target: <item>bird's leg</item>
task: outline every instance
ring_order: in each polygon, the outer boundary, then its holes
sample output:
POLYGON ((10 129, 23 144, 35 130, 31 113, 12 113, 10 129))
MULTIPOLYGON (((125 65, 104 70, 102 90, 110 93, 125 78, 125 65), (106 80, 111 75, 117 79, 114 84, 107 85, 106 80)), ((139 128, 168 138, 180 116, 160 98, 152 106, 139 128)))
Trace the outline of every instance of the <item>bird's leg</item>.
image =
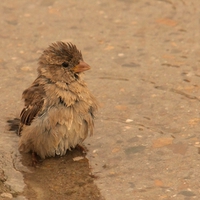
POLYGON ((23 124, 20 122, 17 133, 18 136, 21 136, 21 132, 23 127, 23 124))
POLYGON ((38 164, 37 156, 35 152, 32 152, 32 166, 35 167, 36 167, 37 162, 38 164))
POLYGON ((84 145, 77 144, 75 148, 81 151, 83 152, 81 153, 87 153, 88 150, 87 147, 83 146, 84 145))

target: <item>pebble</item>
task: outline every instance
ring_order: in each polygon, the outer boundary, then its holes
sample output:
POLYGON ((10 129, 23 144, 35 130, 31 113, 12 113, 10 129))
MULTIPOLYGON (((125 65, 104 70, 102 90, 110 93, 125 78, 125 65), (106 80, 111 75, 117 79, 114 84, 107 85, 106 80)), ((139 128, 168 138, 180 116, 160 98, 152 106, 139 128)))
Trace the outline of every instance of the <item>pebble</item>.
POLYGON ((1 197, 8 198, 12 199, 13 197, 11 193, 3 193, 2 192, 1 197))
POLYGON ((127 119, 126 122, 127 123, 133 122, 133 120, 131 119, 127 119))
POLYGON ((96 149, 92 151, 94 152, 92 153, 95 153, 99 150, 96 149))
POLYGON ((25 66, 20 68, 22 71, 32 71, 32 68, 28 66, 25 66))
POLYGON ((118 54, 119 57, 123 57, 125 55, 122 53, 118 53, 118 54))
POLYGON ((84 157, 82 156, 78 156, 76 157, 75 158, 74 156, 73 161, 78 161, 84 159, 84 157))

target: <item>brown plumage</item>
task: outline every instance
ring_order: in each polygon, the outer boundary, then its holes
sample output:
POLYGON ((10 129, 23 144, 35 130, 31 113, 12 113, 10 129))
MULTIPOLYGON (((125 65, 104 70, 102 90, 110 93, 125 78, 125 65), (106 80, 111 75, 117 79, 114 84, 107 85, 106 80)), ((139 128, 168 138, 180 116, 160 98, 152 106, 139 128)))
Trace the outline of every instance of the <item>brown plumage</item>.
POLYGON ((76 46, 70 43, 57 42, 54 43, 45 50, 39 59, 38 76, 31 86, 23 92, 22 97, 25 103, 25 107, 22 111, 20 117, 20 125, 18 133, 21 135, 19 145, 19 150, 23 152, 35 152, 42 158, 65 154, 67 150, 75 147, 81 144, 86 137, 93 134, 94 118, 94 113, 97 109, 97 102, 88 89, 87 86, 81 77, 81 73, 86 70, 90 69, 89 65, 84 62, 80 51, 76 47, 76 46))

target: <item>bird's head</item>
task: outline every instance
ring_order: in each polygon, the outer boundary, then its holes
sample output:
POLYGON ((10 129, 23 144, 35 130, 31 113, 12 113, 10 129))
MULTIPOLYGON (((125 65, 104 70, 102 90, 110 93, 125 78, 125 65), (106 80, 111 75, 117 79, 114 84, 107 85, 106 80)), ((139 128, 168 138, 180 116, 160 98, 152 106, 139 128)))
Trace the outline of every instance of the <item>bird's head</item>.
POLYGON ((49 78, 55 81, 69 81, 69 78, 78 77, 79 73, 90 69, 90 66, 86 63, 83 60, 81 52, 78 50, 76 46, 71 43, 57 42, 56 43, 52 43, 43 53, 40 57, 39 60, 39 65, 38 70, 39 74, 44 75, 48 78, 49 78))

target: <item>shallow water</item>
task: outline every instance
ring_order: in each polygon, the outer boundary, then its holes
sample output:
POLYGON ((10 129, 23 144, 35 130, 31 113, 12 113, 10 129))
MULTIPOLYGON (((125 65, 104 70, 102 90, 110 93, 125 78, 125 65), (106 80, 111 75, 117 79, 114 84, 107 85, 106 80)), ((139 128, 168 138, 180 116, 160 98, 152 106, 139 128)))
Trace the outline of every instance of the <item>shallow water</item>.
POLYGON ((6 177, 5 185, 10 189, 8 192, 18 199, 23 197, 29 199, 64 199, 68 198, 73 199, 91 199, 98 200, 103 199, 97 187, 94 183, 94 179, 96 178, 92 173, 89 164, 88 160, 83 153, 79 150, 74 149, 74 150, 68 152, 65 156, 61 157, 49 158, 42 160, 38 157, 38 162, 35 167, 32 164, 32 159, 31 154, 21 154, 16 151, 19 137, 15 133, 17 128, 15 119, 15 127, 12 123, 12 120, 10 120, 10 125, 12 125, 12 129, 16 129, 15 132, 6 131, 7 135, 6 134, 2 135, 2 140, 8 144, 6 145, 0 145, 4 147, 1 152, 8 152, 1 157, 3 162, 1 167, 3 170, 6 177))
POLYGON ((22 193, 23 193, 25 185, 23 175, 21 172, 23 170, 29 171, 22 164, 20 160, 21 160, 21 155, 16 151, 18 138, 12 133, 5 132, 0 134, 0 153, 1 157, 0 161, 1 177, 1 182, 4 184, 1 184, 0 191, 5 192, 11 193, 13 197, 16 197, 22 193))

